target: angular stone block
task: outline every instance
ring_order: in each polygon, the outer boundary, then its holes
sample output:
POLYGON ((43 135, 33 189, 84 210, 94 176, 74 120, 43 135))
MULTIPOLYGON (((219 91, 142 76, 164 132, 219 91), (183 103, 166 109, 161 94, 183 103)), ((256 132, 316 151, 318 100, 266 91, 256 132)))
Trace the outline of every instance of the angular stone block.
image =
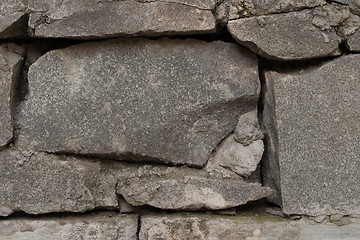
POLYGON ((20 75, 21 68, 23 60, 22 56, 14 52, 11 46, 0 45, 0 148, 8 143, 12 139, 13 135, 12 111, 11 107, 12 101, 12 95, 14 91, 14 86, 20 75))
POLYGON ((260 89, 257 68, 257 59, 252 53, 236 44, 217 41, 209 43, 197 40, 174 40, 164 39, 156 40, 130 39, 128 40, 114 40, 98 43, 87 43, 47 53, 31 66, 29 72, 29 96, 19 118, 21 128, 18 145, 48 152, 61 152, 105 156, 118 159, 141 160, 150 160, 167 163, 203 166, 218 143, 235 129, 237 121, 240 115, 256 107, 260 89))
POLYGON ((87 240, 93 239, 100 240, 121 240, 136 239, 138 224, 138 215, 126 215, 109 212, 107 213, 88 214, 80 216, 50 217, 28 218, 24 217, 8 220, 4 220, 0 221, 0 238, 3 240, 18 240, 23 239, 46 240, 50 239, 55 240, 76 240, 80 239, 87 240))
MULTIPOLYGON (((273 113, 271 118, 266 116, 264 123, 266 134, 270 138, 267 147, 267 166, 264 166, 265 176, 274 176, 278 180, 272 182, 281 192, 280 201, 284 212, 288 214, 326 215, 339 213, 343 215, 360 214, 360 188, 358 183, 360 179, 358 172, 360 168, 360 93, 360 55, 348 55, 328 62, 318 68, 286 74, 282 74, 271 72, 266 73, 266 88, 265 114, 273 113)), ((270 178, 264 178, 265 185, 271 185, 270 178)))
MULTIPOLYGON (((228 25, 228 29, 237 42, 247 47, 258 54, 266 58, 282 60, 299 60, 339 55, 340 53, 338 46, 338 37, 334 28, 322 29, 313 23, 315 10, 303 10, 303 11, 272 15, 246 18, 237 20, 229 21, 228 25)), ((322 9, 321 7, 317 9, 322 9)))
POLYGON ((122 1, 90 1, 86 0, 57 2, 46 0, 30 0, 29 4, 30 12, 30 25, 34 36, 39 37, 70 38, 107 38, 117 36, 150 36, 163 35, 186 34, 213 33, 216 29, 216 21, 211 11, 215 6, 215 0, 195 1, 188 0, 164 1, 134 1, 130 0, 122 1))
POLYGON ((107 168, 102 168, 100 162, 83 161, 72 158, 21 150, 5 150, 0 153, 0 216, 7 216, 14 212, 21 211, 31 214, 39 214, 53 212, 82 212, 94 209, 95 207, 112 208, 116 208, 118 204, 117 197, 115 189, 117 181, 107 168))
POLYGON ((240 178, 232 179, 210 178, 205 171, 195 169, 171 167, 158 167, 144 166, 139 168, 124 168, 117 170, 119 181, 117 185, 117 190, 118 194, 122 195, 127 202, 135 206, 144 205, 149 205, 157 208, 178 210, 183 209, 189 210, 210 209, 224 209, 246 204, 247 202, 257 200, 269 196, 273 191, 269 188, 263 187, 258 183, 249 183, 245 182, 240 178))

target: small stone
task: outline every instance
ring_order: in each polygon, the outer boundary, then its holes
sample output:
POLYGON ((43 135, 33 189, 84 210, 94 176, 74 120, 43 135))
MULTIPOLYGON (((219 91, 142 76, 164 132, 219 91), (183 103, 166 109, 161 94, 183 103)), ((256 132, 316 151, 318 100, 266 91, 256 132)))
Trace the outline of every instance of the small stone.
POLYGON ((344 216, 343 214, 333 214, 330 216, 330 220, 333 221, 337 221, 341 220, 344 216))
POLYGON ((326 217, 326 215, 318 215, 320 216, 313 217, 313 220, 318 223, 320 223, 324 221, 326 217))
POLYGON ((135 211, 135 207, 127 202, 126 201, 123 197, 119 196, 119 201, 118 199, 119 205, 119 212, 122 213, 130 213, 135 211))
POLYGON ((236 141, 246 146, 250 145, 253 142, 257 140, 262 140, 264 136, 260 129, 259 124, 257 117, 257 110, 253 110, 240 116, 236 129, 234 133, 234 137, 236 141))
MULTIPOLYGON (((231 134, 220 143, 210 158, 207 165, 205 169, 210 172, 216 172, 221 173, 225 178, 228 171, 233 172, 240 176, 248 177, 256 170, 258 165, 260 161, 264 150, 264 146, 262 140, 257 140, 253 142, 249 145, 245 146, 235 141, 234 134, 231 134)), ((231 175, 231 173, 228 174, 231 175)))

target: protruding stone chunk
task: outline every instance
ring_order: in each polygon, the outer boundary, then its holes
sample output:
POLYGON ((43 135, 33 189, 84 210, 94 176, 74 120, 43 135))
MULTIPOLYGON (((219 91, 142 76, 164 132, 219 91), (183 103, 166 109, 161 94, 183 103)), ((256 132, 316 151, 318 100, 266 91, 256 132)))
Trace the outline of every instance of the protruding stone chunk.
POLYGON ((264 149, 264 145, 262 140, 257 140, 246 146, 236 141, 235 142, 234 134, 231 134, 220 143, 211 157, 205 169, 211 173, 217 174, 216 173, 220 174, 224 177, 229 177, 234 173, 240 176, 248 177, 256 170, 259 163, 261 159, 264 149))
POLYGON ((250 145, 253 142, 258 140, 262 140, 264 136, 260 129, 258 120, 257 115, 257 110, 253 110, 240 116, 236 129, 234 133, 234 137, 236 141, 246 146, 250 145))
POLYGON ((259 183, 248 183, 241 180, 241 178, 233 179, 226 179, 209 177, 206 172, 201 170, 172 167, 159 167, 144 166, 144 167, 131 169, 127 167, 124 172, 119 173, 119 181, 117 185, 117 190, 118 194, 122 195, 127 202, 135 206, 148 205, 158 208, 164 209, 187 210, 212 209, 225 209, 245 204, 249 201, 258 200, 273 193, 271 189, 262 187, 259 183))

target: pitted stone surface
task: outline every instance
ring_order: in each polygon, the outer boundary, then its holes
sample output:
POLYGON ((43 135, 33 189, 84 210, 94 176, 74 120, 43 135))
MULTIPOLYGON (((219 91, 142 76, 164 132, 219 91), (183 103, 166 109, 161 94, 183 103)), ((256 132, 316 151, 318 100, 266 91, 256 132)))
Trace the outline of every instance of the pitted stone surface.
POLYGON ((282 13, 294 11, 297 11, 308 8, 312 8, 326 4, 326 0, 299 0, 295 1, 291 0, 224 0, 217 9, 217 16, 219 19, 227 21, 245 17, 265 15, 276 13, 282 13))
POLYGON ((136 239, 136 235, 138 226, 138 215, 128 215, 118 214, 114 212, 105 213, 89 214, 79 216, 51 217, 28 218, 24 217, 15 219, 0 221, 0 238, 3 240, 28 240, 32 239, 37 240, 96 240, 123 240, 136 239))
MULTIPOLYGON (((268 145, 268 151, 276 154, 269 155, 272 159, 267 159, 275 164, 278 160, 278 170, 264 169, 272 176, 280 174, 277 188, 281 190, 281 198, 283 211, 288 214, 304 214, 316 216, 321 215, 339 214, 346 215, 360 213, 359 202, 360 187, 356 184, 360 181, 358 171, 360 167, 360 143, 359 139, 360 133, 360 86, 359 81, 360 71, 358 67, 360 63, 360 57, 356 55, 348 55, 327 63, 316 69, 306 70, 302 73, 282 74, 271 72, 266 73, 266 79, 268 90, 273 97, 273 101, 265 102, 265 109, 274 109, 275 126, 271 122, 265 122, 268 130, 275 127, 275 131, 268 131, 272 140, 268 145)), ((268 185, 267 179, 264 185, 268 185)))
POLYGON ((163 35, 186 34, 211 33, 216 31, 216 23, 211 11, 215 6, 215 0, 207 0, 203 1, 193 0, 138 1, 128 0, 123 1, 73 0, 62 1, 61 3, 47 0, 30 0, 29 4, 30 14, 30 18, 29 22, 34 36, 39 37, 70 38, 105 38, 117 36, 150 36, 163 35))
POLYGON ((360 27, 354 34, 348 37, 348 39, 347 43, 351 51, 353 51, 360 52, 360 27))
POLYGON ((208 162, 206 166, 206 170, 211 173, 220 174, 224 177, 226 176, 230 176, 234 173, 240 176, 249 177, 256 170, 259 163, 262 157, 264 149, 264 145, 262 140, 258 140, 254 141, 246 146, 236 141, 233 134, 231 134, 220 143, 214 151, 208 162))
POLYGON ((68 157, 63 157, 23 150, 5 150, 0 153, 0 216, 7 216, 14 212, 21 211, 31 214, 40 214, 54 212, 82 212, 91 210, 96 207, 115 208, 118 204, 115 190, 116 180, 109 170, 101 168, 100 162, 83 161, 68 157))
POLYGON ((242 205, 248 202, 260 199, 270 195, 273 191, 269 188, 264 188, 258 183, 250 183, 243 181, 240 176, 229 179, 210 176, 205 171, 197 169, 173 167, 153 166, 148 165, 138 166, 124 164, 113 168, 119 180, 117 186, 117 193, 124 197, 127 202, 135 206, 148 205, 161 209, 184 210, 215 209, 224 209, 242 205))
POLYGON ((19 118, 21 128, 18 145, 48 152, 62 152, 108 156, 112 158, 136 160, 150 159, 167 163, 186 164, 200 166, 204 165, 217 144, 234 130, 240 115, 256 107, 260 89, 258 75, 256 57, 247 50, 233 43, 215 42, 208 43, 196 40, 175 40, 163 39, 159 40, 129 39, 84 44, 64 49, 48 52, 29 68, 29 96, 19 118))
POLYGON ((21 66, 23 59, 20 52, 20 54, 15 53, 11 46, 4 45, 0 45, 0 148, 7 144, 11 140, 13 136, 13 126, 12 119, 11 106, 12 96, 14 85, 20 75, 21 66))
POLYGON ((313 23, 314 13, 317 9, 323 9, 320 7, 313 10, 305 10, 297 12, 293 12, 266 16, 252 17, 237 20, 229 21, 228 25, 228 29, 237 42, 249 48, 253 51, 266 58, 282 60, 299 60, 329 56, 335 56, 340 54, 338 43, 339 37, 332 26, 323 30, 313 23))
POLYGON ((250 240, 290 240, 299 239, 301 230, 304 226, 312 224, 305 220, 294 221, 264 214, 258 214, 254 216, 239 213, 233 217, 199 214, 170 214, 146 215, 141 218, 141 226, 139 240, 154 239, 176 239, 180 240, 193 239, 209 239, 250 240))

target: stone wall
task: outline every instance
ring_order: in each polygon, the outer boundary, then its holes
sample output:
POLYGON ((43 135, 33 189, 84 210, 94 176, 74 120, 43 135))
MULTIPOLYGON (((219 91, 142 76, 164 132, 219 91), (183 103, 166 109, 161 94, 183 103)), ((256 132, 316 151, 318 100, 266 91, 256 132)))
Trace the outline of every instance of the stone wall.
POLYGON ((1 0, 0 5, 0 239, 242 239, 247 240, 284 239, 360 239, 360 63, 360 2, 356 0, 151 0, 62 0, 1 0))

